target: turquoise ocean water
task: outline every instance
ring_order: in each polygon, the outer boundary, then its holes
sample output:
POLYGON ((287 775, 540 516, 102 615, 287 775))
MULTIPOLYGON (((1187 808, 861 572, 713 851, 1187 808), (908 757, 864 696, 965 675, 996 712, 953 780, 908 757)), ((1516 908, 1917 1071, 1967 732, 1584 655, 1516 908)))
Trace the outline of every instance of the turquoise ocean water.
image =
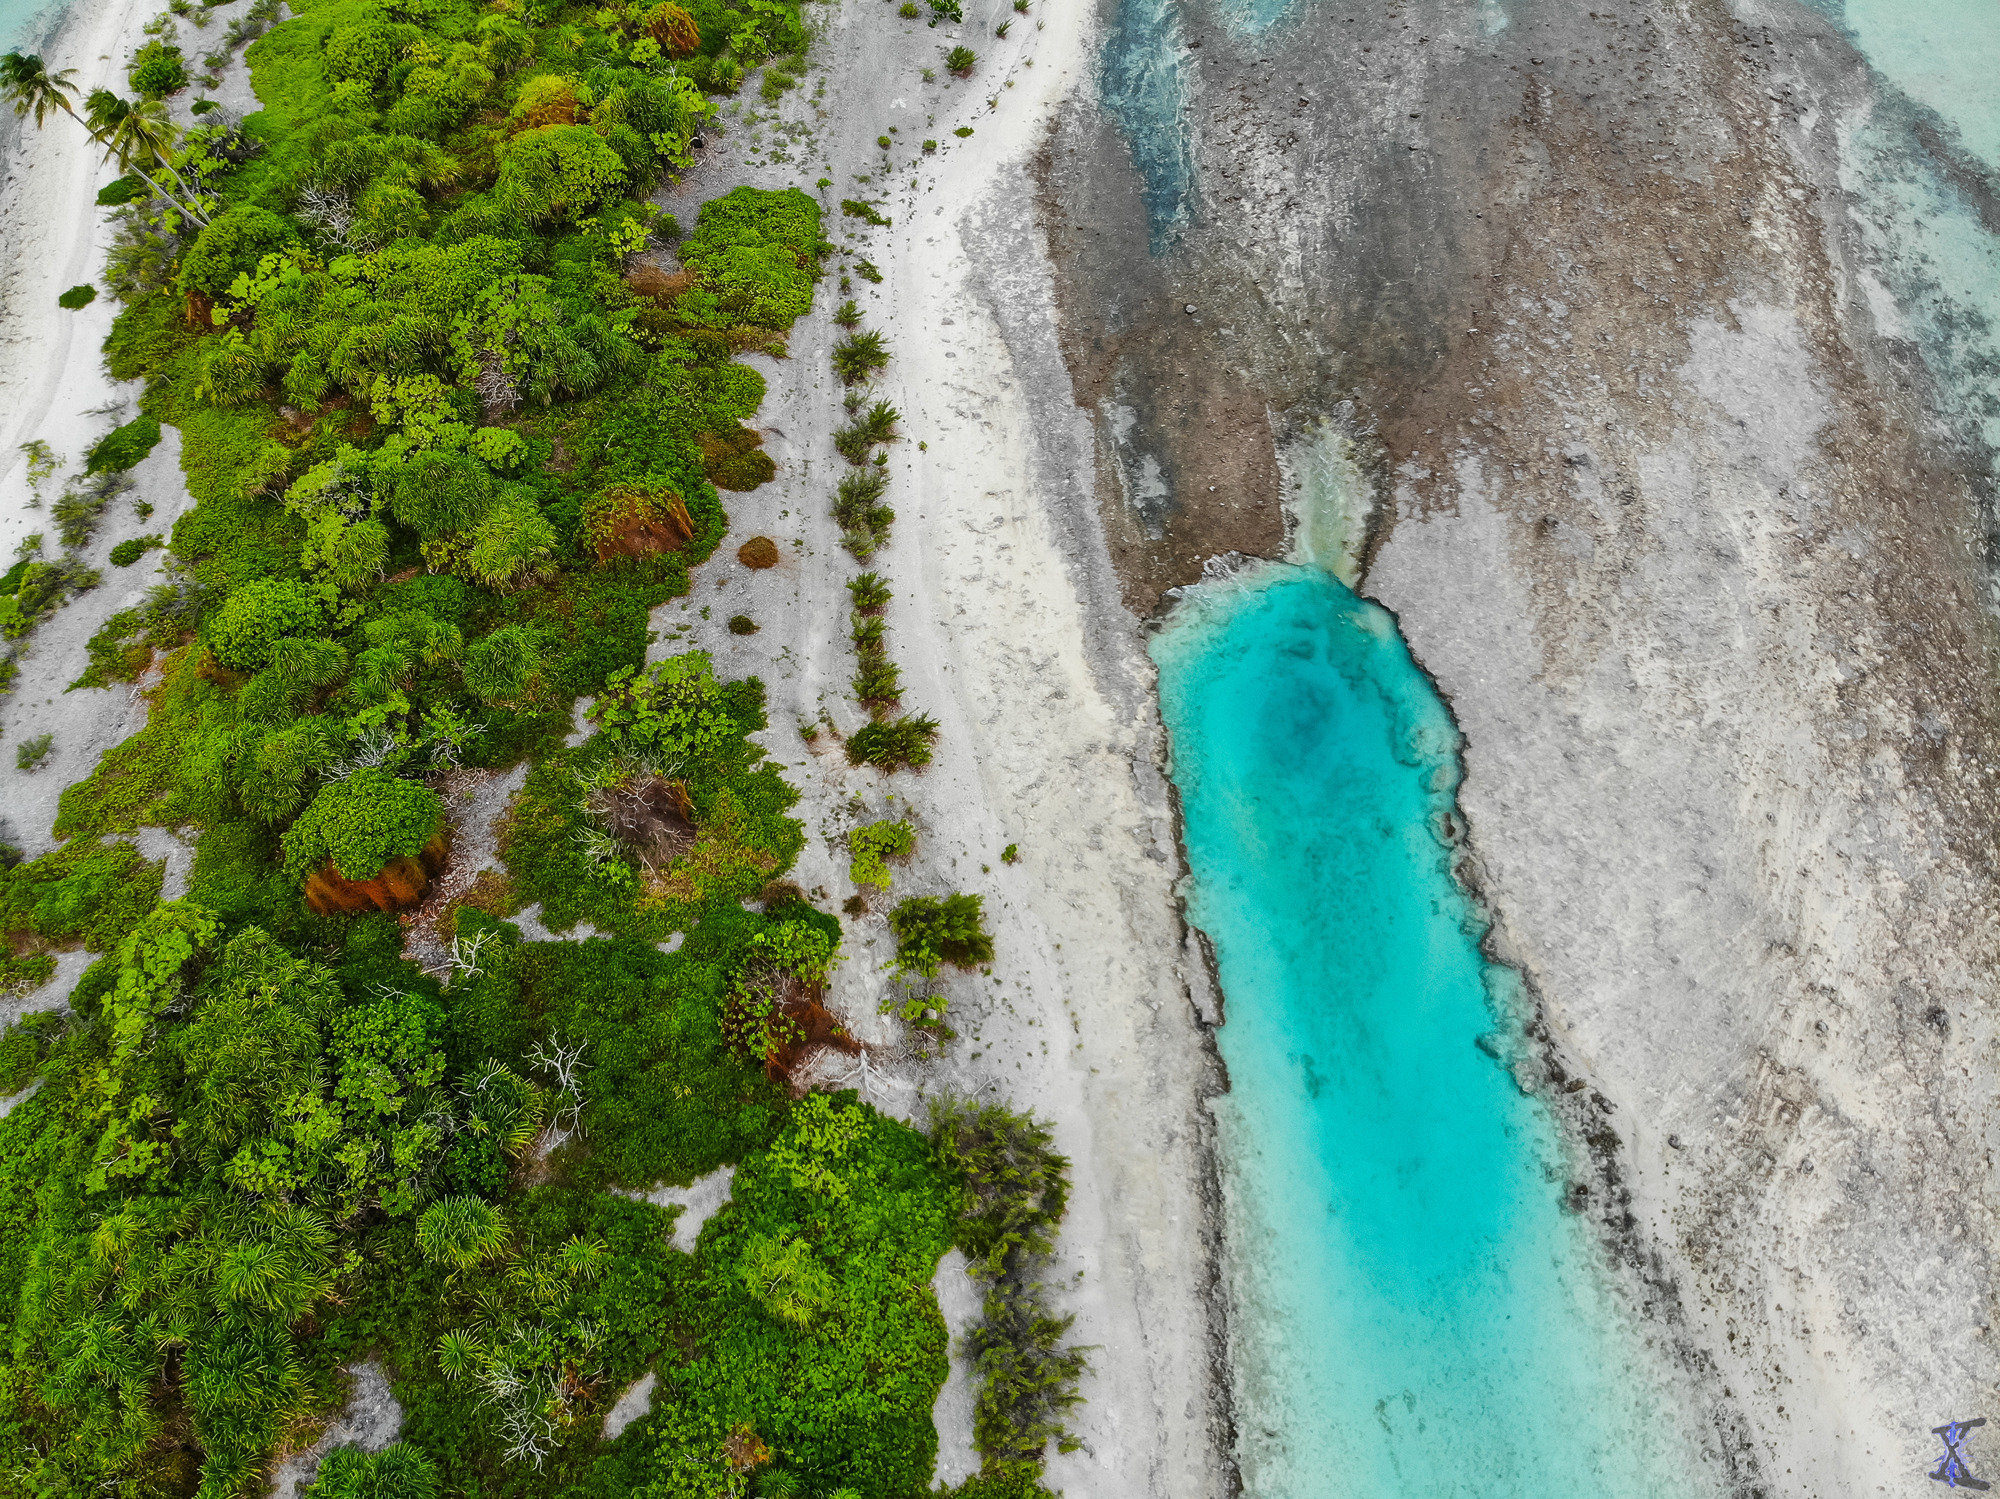
POLYGON ((1640 1355, 1640 1331, 1611 1303, 1588 1220, 1564 1211, 1564 1155, 1552 1120, 1476 1042, 1498 1025, 1510 976, 1482 960, 1479 919, 1452 874, 1440 820, 1454 812, 1458 734, 1386 613, 1316 569, 1272 566, 1248 581, 1192 589, 1154 644, 1192 868, 1191 915, 1215 943, 1228 1010, 1217 1037, 1232 1080, 1222 1115, 1240 1447, 1248 1493, 1265 1499, 1666 1499, 1698 1492, 1674 1413, 1628 1365, 1640 1355))
POLYGON ((64 8, 62 0, 0 0, 0 51, 28 46, 44 28, 58 19, 64 8))

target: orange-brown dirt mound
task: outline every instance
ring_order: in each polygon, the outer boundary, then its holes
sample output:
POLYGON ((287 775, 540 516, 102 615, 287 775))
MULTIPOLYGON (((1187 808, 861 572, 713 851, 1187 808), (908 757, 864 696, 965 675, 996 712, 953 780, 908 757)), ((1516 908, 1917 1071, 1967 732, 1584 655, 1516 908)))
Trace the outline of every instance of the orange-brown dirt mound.
POLYGON ((400 911, 418 906, 430 883, 443 869, 450 851, 446 835, 440 831, 417 856, 395 859, 369 880, 347 880, 330 861, 307 880, 303 896, 309 908, 319 915, 357 914, 369 911, 400 911))
POLYGON ((770 537, 756 536, 745 542, 738 550, 738 560, 747 568, 758 570, 775 567, 780 559, 776 543, 770 537))

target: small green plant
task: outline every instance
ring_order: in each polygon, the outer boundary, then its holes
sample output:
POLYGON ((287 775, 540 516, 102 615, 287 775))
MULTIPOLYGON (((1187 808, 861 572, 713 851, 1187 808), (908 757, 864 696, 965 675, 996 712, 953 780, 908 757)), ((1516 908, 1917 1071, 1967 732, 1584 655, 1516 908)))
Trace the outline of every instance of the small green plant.
POLYGON ((833 313, 833 319, 839 326, 852 329, 862 321, 862 313, 855 301, 848 299, 833 313))
POLYGON ((136 174, 129 174, 116 179, 100 190, 96 199, 98 206, 111 207, 122 206, 146 195, 147 189, 144 180, 136 174))
POLYGON ((732 635, 747 636, 757 633, 760 628, 754 619, 744 614, 737 614, 730 618, 727 626, 732 635))
POLYGON ((24 772, 32 772, 40 768, 53 752, 53 734, 45 733, 22 741, 17 745, 16 758, 17 768, 24 772))
POLYGON ((899 9, 899 15, 905 19, 916 19, 920 14, 920 9, 914 0, 905 0, 899 9))
MULTIPOLYGON (((855 265, 855 273, 870 283, 877 284, 881 283, 883 279, 881 272, 872 262, 866 259, 862 259, 855 265)), ((844 284, 842 290, 848 289, 844 284)))
POLYGON ((882 335, 874 330, 853 334, 837 343, 832 351, 832 363, 843 384, 849 386, 861 384, 888 364, 890 356, 882 335))
MULTIPOLYGON (((841 204, 843 216, 859 218, 873 226, 886 227, 892 225, 892 219, 881 214, 874 205, 862 200, 844 199, 841 204)), ((886 150, 891 143, 886 135, 879 139, 879 144, 886 150)))
POLYGON ((886 659, 864 659, 851 683, 855 699, 874 711, 880 711, 894 706, 900 701, 900 670, 894 663, 886 659))
POLYGON ((865 572, 849 581, 847 585, 855 609, 863 615, 879 614, 894 596, 886 583, 875 572, 865 572))
POLYGON ((893 966, 899 973, 935 977, 943 963, 966 970, 993 961, 993 941, 983 922, 983 898, 975 894, 955 893, 944 897, 914 896, 901 901, 889 914, 889 924, 898 941, 893 966))
POLYGON ((508 1235, 505 1223, 497 1209, 477 1197, 463 1195, 444 1197, 427 1208, 418 1220, 417 1245, 425 1260, 446 1266, 455 1273, 467 1271, 498 1254, 505 1246, 508 1235))
POLYGON ((315 1482, 301 1493, 305 1499, 436 1499, 441 1485, 434 1465, 422 1451, 409 1443, 400 1442, 372 1455, 352 1446, 336 1448, 321 1461, 315 1482))
POLYGON ((61 293, 58 298, 58 305, 67 310, 78 310, 92 303, 96 298, 96 287, 88 283, 74 286, 61 293))
POLYGON ((939 727, 936 721, 924 715, 908 715, 901 718, 875 721, 863 727, 848 739, 846 748, 849 762, 856 765, 869 764, 889 773, 904 768, 920 768, 930 763, 939 727))
POLYGON ((966 126, 962 126, 955 129, 952 133, 957 137, 962 139, 968 138, 974 134, 974 127, 966 126))
POLYGON ((1026 14, 1029 9, 1030 0, 1013 0, 1013 7, 1016 12, 1022 14, 1026 14))
POLYGON ((907 857, 914 849, 915 833, 908 821, 884 820, 853 829, 848 838, 851 857, 851 881, 857 885, 868 885, 885 890, 891 886, 891 876, 886 859, 907 857))
POLYGON ((878 137, 877 142, 878 147, 883 150, 889 150, 892 144, 890 137, 886 134, 878 137))
POLYGON ((128 566, 137 561, 149 551, 162 546, 164 542, 161 534, 153 533, 120 542, 112 548, 109 559, 114 566, 128 566))
POLYGON ((996 38, 1005 39, 1011 27, 1011 20, 1004 20, 995 27, 995 33, 996 38))
POLYGON ((901 414, 886 402, 878 401, 846 427, 837 430, 834 435, 835 449, 857 467, 866 464, 875 446, 896 440, 896 426, 901 414))
POLYGON ((40 506, 42 486, 62 469, 63 461, 43 439, 35 439, 21 445, 20 450, 27 458, 26 478, 31 490, 31 508, 40 506))
POLYGON ((963 22, 961 0, 928 0, 932 14, 929 24, 934 27, 941 20, 948 20, 955 24, 963 22))
POLYGON ((842 545, 859 559, 864 560, 886 543, 895 515, 893 508, 880 501, 889 481, 886 472, 875 470, 847 474, 837 488, 832 513, 842 530, 842 545))
POLYGON ((1002 862, 1011 865, 1017 863, 1019 859, 1018 844, 1011 843, 1006 846, 1001 855, 1002 862))
POLYGON ((969 48, 961 44, 952 48, 946 55, 946 69, 955 76, 969 79, 976 65, 976 54, 969 48))
POLYGON ((925 154, 930 154, 935 153, 938 147, 938 142, 934 139, 926 138, 922 144, 922 149, 925 154))

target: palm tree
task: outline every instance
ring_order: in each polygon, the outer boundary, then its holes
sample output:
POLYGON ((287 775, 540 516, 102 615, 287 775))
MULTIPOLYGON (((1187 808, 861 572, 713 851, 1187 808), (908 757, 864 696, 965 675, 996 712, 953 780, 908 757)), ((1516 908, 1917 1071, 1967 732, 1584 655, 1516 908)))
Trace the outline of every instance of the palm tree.
POLYGON ((76 93, 73 69, 50 75, 40 57, 11 51, 0 57, 0 92, 12 105, 18 118, 33 113, 36 127, 41 129, 50 110, 57 107, 75 119, 76 114, 67 96, 76 93))
POLYGON ((0 57, 0 92, 19 118, 32 114, 37 128, 41 128, 52 110, 59 110, 78 122, 123 170, 136 171, 152 190, 200 226, 209 222, 196 196, 169 161, 176 134, 162 104, 154 102, 133 107, 105 89, 93 92, 87 105, 89 119, 79 116, 69 97, 77 92, 72 69, 51 74, 40 57, 11 51, 0 57), (147 165, 164 166, 184 196, 169 192, 144 169, 147 165))
POLYGON ((173 165, 170 157, 177 135, 163 102, 153 100, 132 104, 106 89, 93 90, 86 103, 86 128, 104 148, 107 160, 115 162, 121 171, 135 171, 158 194, 200 225, 209 221, 199 206, 198 196, 173 165), (181 192, 181 197, 167 191, 145 168, 163 166, 181 192))

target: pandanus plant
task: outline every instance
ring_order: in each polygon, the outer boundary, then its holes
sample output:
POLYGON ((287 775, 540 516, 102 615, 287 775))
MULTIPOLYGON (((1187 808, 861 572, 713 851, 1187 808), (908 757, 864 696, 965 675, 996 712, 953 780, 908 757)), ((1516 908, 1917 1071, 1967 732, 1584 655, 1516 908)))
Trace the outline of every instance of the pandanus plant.
POLYGON ((86 105, 87 117, 79 115, 70 99, 77 91, 73 69, 50 73, 40 57, 12 51, 0 56, 0 96, 12 105, 17 118, 32 115, 37 128, 42 128, 51 112, 60 110, 84 128, 122 172, 135 172, 154 192, 197 225, 209 223, 198 196, 172 165, 171 156, 178 134, 161 103, 154 101, 133 105, 107 90, 95 90, 86 105), (147 168, 164 168, 181 192, 170 192, 147 168))

